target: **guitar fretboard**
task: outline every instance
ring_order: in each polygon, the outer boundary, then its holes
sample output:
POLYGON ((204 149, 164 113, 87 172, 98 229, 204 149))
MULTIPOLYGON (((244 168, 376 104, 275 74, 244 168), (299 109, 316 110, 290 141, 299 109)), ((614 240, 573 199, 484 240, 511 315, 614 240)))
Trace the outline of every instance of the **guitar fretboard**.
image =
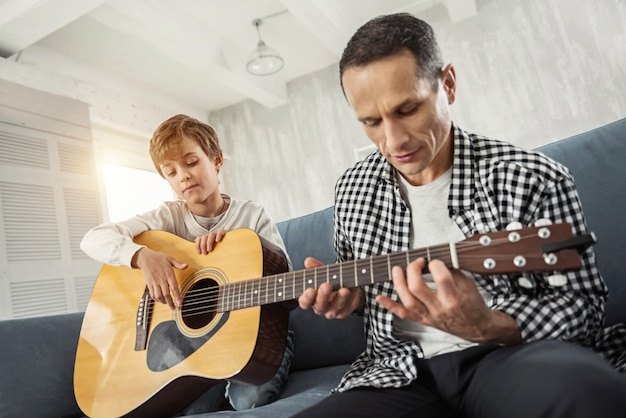
POLYGON ((400 266, 404 268, 413 260, 422 256, 428 260, 437 258, 448 264, 454 265, 456 261, 453 256, 455 249, 455 243, 431 247, 333 264, 302 270, 284 273, 226 284, 220 287, 217 311, 224 312, 296 299, 308 288, 317 288, 324 282, 332 283, 333 289, 357 287, 391 280, 391 271, 393 266, 400 266))

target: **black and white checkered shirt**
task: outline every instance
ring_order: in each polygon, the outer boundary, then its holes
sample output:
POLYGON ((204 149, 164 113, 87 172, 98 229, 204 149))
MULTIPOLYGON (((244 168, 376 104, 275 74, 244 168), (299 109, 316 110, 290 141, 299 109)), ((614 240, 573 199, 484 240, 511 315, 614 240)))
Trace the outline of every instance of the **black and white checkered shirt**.
MULTIPOLYGON (((565 167, 541 154, 521 149, 506 143, 465 132, 453 124, 454 158, 448 204, 448 213, 467 237, 479 233, 500 231, 515 221, 525 227, 532 226, 541 218, 555 223, 566 222, 571 224, 574 236, 588 232, 572 177, 565 167)), ((525 342, 543 339, 575 341, 588 346, 593 346, 602 330, 607 289, 597 269, 592 248, 582 253, 583 269, 565 273, 568 282, 559 286, 549 285, 549 276, 554 273, 495 276, 474 276, 480 285, 492 295, 490 309, 504 311, 516 320, 525 342)), ((374 152, 345 172, 337 182, 335 192, 335 230, 334 243, 340 262, 408 250, 411 226, 410 211, 400 192, 396 171, 379 152, 374 152)), ((390 281, 364 287, 366 302, 364 313, 366 348, 342 380, 337 390, 342 391, 359 386, 382 387, 401 387, 418 378, 416 363, 424 354, 416 342, 393 338, 393 315, 376 303, 375 296, 381 294, 399 300, 390 281)))

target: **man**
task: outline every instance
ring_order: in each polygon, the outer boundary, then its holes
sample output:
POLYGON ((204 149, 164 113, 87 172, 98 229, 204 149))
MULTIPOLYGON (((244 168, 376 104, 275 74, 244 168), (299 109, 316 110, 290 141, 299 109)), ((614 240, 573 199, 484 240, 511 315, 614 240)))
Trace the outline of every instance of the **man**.
MULTIPOLYGON (((367 347, 329 397, 297 417, 327 416, 418 417, 606 417, 623 416, 626 406, 626 379, 592 349, 602 331, 607 290, 596 266, 592 248, 581 253, 584 269, 565 273, 482 276, 452 270, 439 261, 414 260, 404 271, 399 267, 392 268, 393 282, 333 292, 328 284, 305 291, 298 300, 301 307, 332 319, 363 311, 367 347), (426 265, 431 275, 421 274, 426 265)), ((374 18, 356 31, 346 47, 339 65, 343 92, 365 131, 378 150, 345 172, 336 184, 334 244, 340 261, 363 258, 462 239, 478 233, 568 221, 575 235, 588 233, 573 180, 566 168, 541 155, 461 130, 451 119, 450 108, 456 96, 456 75, 453 65, 444 65, 431 26, 407 13, 374 18)), ((307 268, 320 264, 315 260, 307 259, 307 268)))

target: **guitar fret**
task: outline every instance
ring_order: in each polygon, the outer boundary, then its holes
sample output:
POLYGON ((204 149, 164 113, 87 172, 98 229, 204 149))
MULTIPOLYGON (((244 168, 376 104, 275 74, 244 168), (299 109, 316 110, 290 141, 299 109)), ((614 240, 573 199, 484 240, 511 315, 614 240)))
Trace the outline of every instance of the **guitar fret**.
POLYGON ((343 286, 343 270, 344 264, 339 264, 339 287, 342 288, 343 286))
POLYGON ((248 292, 248 282, 252 280, 246 280, 244 284, 243 285, 243 293, 244 297, 242 298, 241 298, 243 303, 243 307, 246 308, 253 305, 250 305, 250 302, 253 302, 247 299, 250 297, 250 296, 248 292))
POLYGON ((242 282, 236 282, 237 292, 235 292, 235 296, 233 297, 234 305, 238 310, 240 307, 241 297, 239 296, 241 293, 242 282))

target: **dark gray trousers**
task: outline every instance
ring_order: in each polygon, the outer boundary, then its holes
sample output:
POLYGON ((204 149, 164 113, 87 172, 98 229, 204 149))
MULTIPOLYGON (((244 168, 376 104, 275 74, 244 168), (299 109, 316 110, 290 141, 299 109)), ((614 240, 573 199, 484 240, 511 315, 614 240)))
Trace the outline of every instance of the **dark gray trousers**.
POLYGON ((420 377, 412 385, 396 389, 357 388, 341 393, 334 393, 316 405, 296 415, 297 418, 322 417, 431 418, 461 417, 466 418, 597 418, 626 417, 626 374, 617 373, 607 361, 592 351, 574 344, 555 341, 542 341, 526 344, 502 347, 498 346, 479 346, 459 352, 441 355, 421 362, 420 377))

